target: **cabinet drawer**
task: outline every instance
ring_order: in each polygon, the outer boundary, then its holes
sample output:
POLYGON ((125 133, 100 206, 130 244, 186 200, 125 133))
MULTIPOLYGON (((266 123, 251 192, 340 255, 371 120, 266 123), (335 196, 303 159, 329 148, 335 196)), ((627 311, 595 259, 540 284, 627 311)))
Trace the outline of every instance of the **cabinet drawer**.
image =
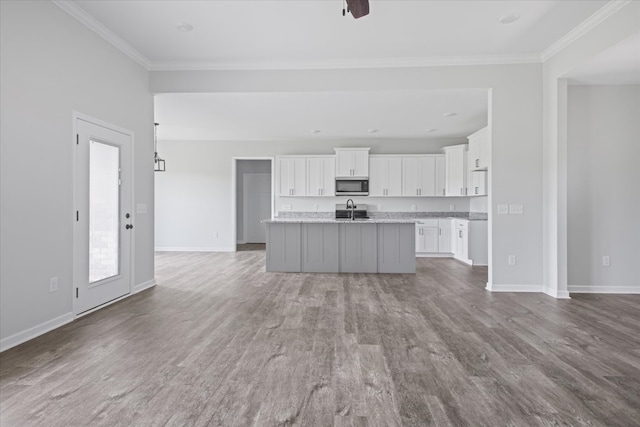
POLYGON ((434 227, 438 227, 438 219, 420 219, 422 220, 417 221, 417 225, 421 226, 434 227))
POLYGON ((455 220, 455 228, 458 230, 468 230, 469 225, 469 221, 467 220, 455 220))

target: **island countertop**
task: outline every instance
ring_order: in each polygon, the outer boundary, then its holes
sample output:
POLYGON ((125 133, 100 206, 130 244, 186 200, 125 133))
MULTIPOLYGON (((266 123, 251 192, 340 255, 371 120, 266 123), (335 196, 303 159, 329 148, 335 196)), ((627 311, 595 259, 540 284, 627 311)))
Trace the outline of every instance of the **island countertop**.
POLYGON ((419 222, 419 219, 400 219, 380 218, 358 219, 354 220, 348 219, 322 218, 274 218, 276 219, 263 220, 262 223, 272 224, 276 223, 312 223, 335 224, 368 224, 366 223, 375 224, 409 224, 419 222))

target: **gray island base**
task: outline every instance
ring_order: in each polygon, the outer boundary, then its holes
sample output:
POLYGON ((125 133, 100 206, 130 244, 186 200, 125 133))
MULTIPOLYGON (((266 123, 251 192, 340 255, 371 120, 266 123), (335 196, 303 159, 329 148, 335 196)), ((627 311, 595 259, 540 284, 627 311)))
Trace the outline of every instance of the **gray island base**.
POLYGON ((344 221, 328 219, 322 220, 275 220, 265 221, 266 229, 266 271, 271 272, 354 273, 416 273, 415 243, 415 223, 411 220, 394 220, 344 221))

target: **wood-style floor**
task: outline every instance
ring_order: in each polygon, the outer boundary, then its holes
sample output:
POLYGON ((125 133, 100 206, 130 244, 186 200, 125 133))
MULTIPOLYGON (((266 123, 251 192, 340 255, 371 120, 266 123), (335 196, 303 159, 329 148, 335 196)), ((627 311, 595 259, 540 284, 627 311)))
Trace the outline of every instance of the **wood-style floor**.
POLYGON ((0 355, 1 426, 246 426, 300 425, 305 426, 520 426, 553 425, 640 426, 640 296, 576 296, 571 300, 556 300, 540 294, 493 294, 484 290, 486 271, 446 259, 418 259, 417 275, 311 274, 265 273, 263 251, 245 251, 234 253, 162 253, 157 256, 157 287, 124 300, 0 355))

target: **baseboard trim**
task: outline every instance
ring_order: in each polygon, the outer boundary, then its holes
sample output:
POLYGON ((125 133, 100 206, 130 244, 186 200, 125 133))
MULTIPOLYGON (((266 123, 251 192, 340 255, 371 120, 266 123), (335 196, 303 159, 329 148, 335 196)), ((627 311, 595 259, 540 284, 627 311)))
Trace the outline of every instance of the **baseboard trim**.
POLYGON ((587 286, 568 286, 569 290, 569 293, 589 293, 612 294, 640 294, 640 286, 617 286, 595 285, 591 285, 587 286))
POLYGON ((531 292, 540 293, 544 291, 542 285, 534 285, 536 284, 528 285, 504 284, 495 284, 487 283, 485 289, 492 292, 531 292))
POLYGON ((453 258, 453 255, 449 253, 416 253, 416 258, 453 258))
POLYGON ((69 312, 23 331, 22 331, 0 340, 0 352, 3 352, 18 345, 51 331, 73 321, 75 317, 73 313, 69 312))
POLYGON ((150 288, 156 286, 156 282, 154 278, 150 280, 133 286, 132 294, 135 294, 150 288))
POLYGON ((547 287, 543 287, 543 288, 542 292, 554 298, 559 299, 570 299, 569 291, 564 290, 560 291, 559 290, 547 287))
POLYGON ((157 252, 235 252, 236 248, 234 247, 156 247, 155 250, 157 252))

